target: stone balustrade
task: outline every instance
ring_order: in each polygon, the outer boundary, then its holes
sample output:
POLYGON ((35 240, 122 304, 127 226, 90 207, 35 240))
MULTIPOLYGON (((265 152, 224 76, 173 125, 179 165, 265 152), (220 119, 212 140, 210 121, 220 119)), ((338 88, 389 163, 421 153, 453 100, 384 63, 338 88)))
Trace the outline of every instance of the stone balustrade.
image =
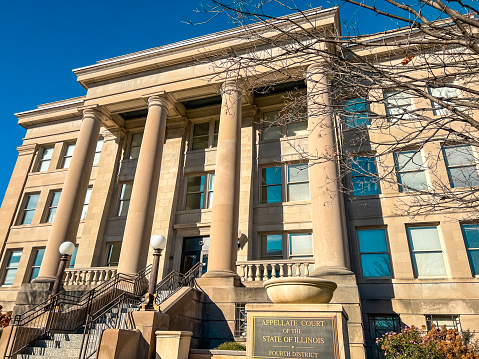
POLYGON ((314 268, 314 258, 306 259, 295 259, 285 260, 286 259, 271 260, 236 261, 236 265, 237 273, 240 277, 242 281, 262 281, 273 278, 294 277, 308 277, 314 268))
POLYGON ((117 273, 117 267, 93 267, 91 268, 73 268, 67 269, 66 268, 63 283, 64 286, 95 285, 101 284, 106 281, 112 277, 117 273))

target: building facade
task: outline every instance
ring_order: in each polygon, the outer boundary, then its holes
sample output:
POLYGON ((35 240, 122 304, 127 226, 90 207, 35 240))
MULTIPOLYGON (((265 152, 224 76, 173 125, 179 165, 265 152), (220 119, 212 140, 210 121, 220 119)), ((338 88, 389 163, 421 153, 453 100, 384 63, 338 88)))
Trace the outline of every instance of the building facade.
MULTIPOLYGON (((441 324, 479 331, 479 224, 468 221, 469 213, 454 211, 446 216, 432 213, 414 218, 396 212, 399 204, 409 200, 410 192, 378 182, 371 186, 364 186, 382 166, 350 144, 345 145, 358 169, 343 179, 352 192, 343 195, 337 180, 339 168, 332 162, 309 166, 301 151, 316 153, 335 148, 334 117, 315 116, 313 107, 328 97, 311 101, 306 112, 287 124, 278 125, 270 120, 284 107, 284 92, 291 90, 314 93, 314 87, 328 88, 327 78, 322 75, 320 63, 308 63, 308 74, 303 81, 286 82, 267 92, 244 93, 241 81, 200 60, 229 48, 243 48, 246 42, 231 30, 98 62, 93 65, 74 70, 80 84, 87 90, 85 96, 38 106, 35 110, 17 114, 19 124, 27 130, 1 209, 0 240, 2 244, 0 302, 6 310, 14 307, 17 295, 24 283, 53 281, 59 263, 58 245, 68 239, 77 245, 64 282, 66 288, 99 283, 117 272, 132 274, 138 272, 153 260, 148 238, 153 234, 163 234, 168 241, 160 263, 160 279, 174 269, 186 273, 195 263, 204 262, 204 277, 197 281, 209 298, 203 305, 202 327, 195 343, 199 347, 212 347, 228 337, 240 338, 244 304, 268 302, 262 283, 270 277, 319 275, 339 283, 332 302, 342 304, 348 314, 349 345, 352 357, 377 357, 374 339, 387 331, 398 330, 400 326, 441 324), (315 132, 325 120, 331 130, 320 137, 315 132)), ((478 171, 476 148, 465 149, 474 157, 474 164, 450 163, 458 147, 443 146, 444 155, 437 172, 447 180, 454 168, 468 166, 474 174, 478 171)), ((337 29, 340 14, 336 8, 309 12, 316 27, 337 29)), ((411 171, 419 181, 432 182, 426 166, 398 171, 406 186, 411 171)), ((354 132, 356 126, 345 126, 345 136, 354 132)))

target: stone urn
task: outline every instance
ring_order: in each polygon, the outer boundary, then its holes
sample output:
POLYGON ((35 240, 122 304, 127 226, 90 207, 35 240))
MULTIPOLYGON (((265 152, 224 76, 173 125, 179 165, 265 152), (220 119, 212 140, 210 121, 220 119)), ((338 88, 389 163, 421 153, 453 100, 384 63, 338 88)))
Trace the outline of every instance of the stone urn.
POLYGON ((276 304, 325 304, 331 301, 333 294, 337 287, 336 283, 324 279, 313 277, 287 277, 285 278, 275 278, 265 281, 263 284, 271 301, 276 304))

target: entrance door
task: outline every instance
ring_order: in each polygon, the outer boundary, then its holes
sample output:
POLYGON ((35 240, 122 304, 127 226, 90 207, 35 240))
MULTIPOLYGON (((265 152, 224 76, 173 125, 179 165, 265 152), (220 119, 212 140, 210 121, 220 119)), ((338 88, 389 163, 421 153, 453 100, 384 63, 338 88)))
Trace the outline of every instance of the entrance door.
POLYGON ((193 266, 199 262, 203 263, 202 273, 205 273, 207 270, 208 257, 209 241, 209 237, 203 236, 198 237, 185 237, 183 240, 183 247, 181 265, 180 269, 181 273, 185 273, 189 271, 193 266))

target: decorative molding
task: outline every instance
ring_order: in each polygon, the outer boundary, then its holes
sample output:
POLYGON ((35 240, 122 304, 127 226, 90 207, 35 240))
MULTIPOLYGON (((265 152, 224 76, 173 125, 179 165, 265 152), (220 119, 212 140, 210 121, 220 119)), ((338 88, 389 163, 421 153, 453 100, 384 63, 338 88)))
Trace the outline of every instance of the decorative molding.
POLYGON ((23 144, 25 145, 18 146, 17 149, 19 156, 22 155, 30 155, 35 153, 38 147, 38 144, 23 144))

